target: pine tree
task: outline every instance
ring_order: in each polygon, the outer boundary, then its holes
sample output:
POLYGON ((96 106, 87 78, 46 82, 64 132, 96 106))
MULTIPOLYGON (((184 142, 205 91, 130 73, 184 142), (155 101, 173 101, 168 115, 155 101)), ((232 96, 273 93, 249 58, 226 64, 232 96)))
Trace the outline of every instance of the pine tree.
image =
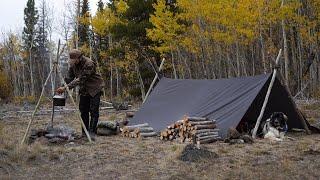
MULTIPOLYGON (((33 52, 35 48, 35 40, 34 42, 35 36, 35 27, 38 21, 38 12, 35 6, 35 4, 34 0, 28 0, 27 2, 27 6, 24 10, 24 16, 25 26, 23 32, 23 43, 24 49, 28 57, 25 57, 25 60, 28 61, 29 68, 30 72, 30 79, 31 85, 30 89, 32 97, 33 96, 35 96, 35 92, 34 73, 34 64, 32 58, 33 60, 33 52)), ((27 93, 25 91, 24 94, 26 97, 27 93)), ((25 90, 28 88, 24 87, 25 90)), ((27 85, 26 83, 25 86, 27 85)))
POLYGON ((48 36, 49 34, 48 29, 50 26, 48 19, 49 17, 49 10, 45 0, 42 0, 40 4, 39 11, 39 19, 36 27, 35 44, 36 47, 35 52, 36 52, 35 56, 35 67, 37 70, 34 74, 39 78, 36 78, 36 82, 37 92, 41 92, 42 85, 44 82, 46 77, 50 70, 49 49, 49 41, 48 36))
POLYGON ((83 0, 82 3, 80 15, 79 32, 79 47, 83 46, 84 45, 89 45, 89 35, 90 31, 89 27, 90 23, 90 17, 89 4, 88 0, 83 0))
POLYGON ((26 8, 24 10, 24 16, 25 26, 23 30, 23 43, 25 50, 29 50, 30 47, 34 46, 35 42, 34 43, 35 35, 36 25, 38 21, 38 12, 35 6, 35 1, 33 0, 28 0, 26 8))

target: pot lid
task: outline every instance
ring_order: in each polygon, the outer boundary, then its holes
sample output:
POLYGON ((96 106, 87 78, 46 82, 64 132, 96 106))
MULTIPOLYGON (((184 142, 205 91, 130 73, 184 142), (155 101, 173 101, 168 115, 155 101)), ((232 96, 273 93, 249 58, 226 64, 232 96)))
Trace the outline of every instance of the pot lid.
POLYGON ((53 98, 56 99, 65 99, 65 96, 63 95, 54 95, 53 98))

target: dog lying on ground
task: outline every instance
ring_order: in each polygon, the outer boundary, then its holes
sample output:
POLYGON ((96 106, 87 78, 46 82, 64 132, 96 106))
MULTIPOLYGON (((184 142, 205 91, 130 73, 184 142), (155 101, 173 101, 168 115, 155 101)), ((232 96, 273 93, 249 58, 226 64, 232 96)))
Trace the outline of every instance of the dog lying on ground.
POLYGON ((274 112, 269 119, 266 120, 262 125, 263 131, 262 129, 263 135, 263 136, 265 139, 269 139, 275 141, 282 141, 284 137, 284 136, 288 129, 287 122, 288 118, 287 117, 284 113, 280 112, 274 112))

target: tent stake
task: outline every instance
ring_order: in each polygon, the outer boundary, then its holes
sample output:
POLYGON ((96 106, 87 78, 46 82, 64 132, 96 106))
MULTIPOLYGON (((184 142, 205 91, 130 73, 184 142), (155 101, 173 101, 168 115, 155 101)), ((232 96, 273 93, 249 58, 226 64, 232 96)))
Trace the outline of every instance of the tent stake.
POLYGON ((280 49, 276 60, 276 67, 274 68, 272 78, 269 85, 261 110, 256 123, 253 131, 252 137, 255 138, 256 138, 256 134, 261 121, 267 104, 268 103, 268 99, 269 99, 272 88, 277 74, 277 66, 278 66, 282 51, 282 49, 280 49))
MULTIPOLYGON (((156 81, 159 77, 158 78, 158 74, 157 72, 147 92, 147 94, 146 94, 144 99, 143 102, 144 103, 149 95, 151 91, 151 90, 153 87, 156 81)), ((159 72, 162 70, 165 59, 163 57, 163 59, 159 67, 159 72)))

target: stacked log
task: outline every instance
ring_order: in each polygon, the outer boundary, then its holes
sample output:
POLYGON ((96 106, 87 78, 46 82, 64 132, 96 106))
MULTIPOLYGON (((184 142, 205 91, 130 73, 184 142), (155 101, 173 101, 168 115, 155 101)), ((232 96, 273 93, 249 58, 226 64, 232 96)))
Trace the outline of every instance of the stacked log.
POLYGON ((115 135, 119 133, 118 122, 116 121, 99 121, 97 125, 97 134, 103 136, 108 136, 115 135))
POLYGON ((216 121, 201 117, 187 117, 185 116, 184 118, 169 126, 164 130, 162 131, 160 135, 160 139, 165 140, 173 140, 179 138, 180 138, 181 142, 186 142, 184 141, 200 144, 204 144, 214 142, 220 139, 221 139, 218 134, 219 130, 216 125, 216 121))
POLYGON ((177 138, 178 136, 179 138, 180 128, 181 128, 183 124, 183 120, 179 120, 181 121, 178 121, 170 125, 164 130, 160 133, 160 139, 163 140, 173 140, 177 138))
POLYGON ((143 123, 145 124, 139 124, 130 126, 126 126, 121 129, 120 129, 122 133, 122 136, 126 137, 137 138, 144 137, 142 138, 149 137, 157 136, 157 134, 152 127, 150 127, 148 123, 143 123))

